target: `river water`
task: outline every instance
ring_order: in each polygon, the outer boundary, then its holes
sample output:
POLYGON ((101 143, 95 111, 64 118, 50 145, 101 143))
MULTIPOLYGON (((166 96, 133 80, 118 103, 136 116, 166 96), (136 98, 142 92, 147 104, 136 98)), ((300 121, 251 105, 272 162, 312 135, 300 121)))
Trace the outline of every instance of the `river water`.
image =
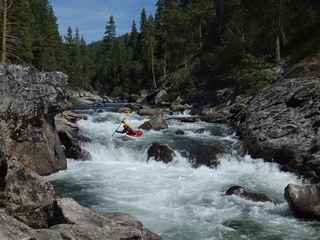
MULTIPOLYGON (((77 122, 82 134, 92 139, 91 143, 83 143, 83 148, 90 152, 92 157, 92 161, 79 161, 72 159, 68 159, 68 170, 59 172, 46 177, 54 186, 59 197, 71 197, 83 205, 98 213, 109 212, 123 212, 131 214, 138 218, 146 228, 160 235, 166 240, 225 240, 254 239, 291 240, 295 239, 304 240, 319 239, 320 229, 311 222, 301 221, 293 217, 284 198, 284 189, 289 183, 302 184, 302 180, 292 174, 279 171, 278 165, 274 163, 266 163, 261 159, 253 159, 247 155, 243 157, 237 154, 241 148, 241 142, 236 136, 232 128, 226 125, 202 122, 188 123, 172 120, 172 116, 163 115, 169 125, 169 129, 158 131, 144 131, 144 135, 138 139, 132 139, 117 133, 112 137, 125 115, 113 111, 123 104, 110 104, 106 108, 78 108, 78 112, 88 116, 88 120, 81 120, 77 122), (205 150, 218 147, 226 152, 218 156, 220 163, 217 168, 209 168, 204 166, 197 168, 193 168, 190 162, 193 155, 205 150), (147 161, 147 152, 150 145, 155 142, 167 144, 175 150, 176 156, 173 162, 166 164, 152 160, 147 161), (235 196, 225 196, 225 190, 232 185, 242 185, 248 192, 263 193, 269 196, 275 202, 255 202, 235 196), (193 133, 201 127, 209 130, 201 135, 193 133), (186 135, 175 135, 176 130, 183 130, 186 135)), ((134 112, 127 117, 126 121, 135 129, 151 117, 140 116, 134 112)), ((188 117, 188 113, 184 113, 178 117, 188 117)))

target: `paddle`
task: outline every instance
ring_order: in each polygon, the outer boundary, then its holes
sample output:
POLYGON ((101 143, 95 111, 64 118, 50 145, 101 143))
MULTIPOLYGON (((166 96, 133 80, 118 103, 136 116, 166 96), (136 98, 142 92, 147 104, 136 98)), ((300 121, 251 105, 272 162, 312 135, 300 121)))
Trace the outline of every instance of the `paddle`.
POLYGON ((131 112, 129 110, 126 115, 120 124, 117 128, 112 135, 111 137, 110 135, 110 138, 113 137, 116 132, 122 124, 123 122, 124 124, 124 121, 126 118, 131 112))

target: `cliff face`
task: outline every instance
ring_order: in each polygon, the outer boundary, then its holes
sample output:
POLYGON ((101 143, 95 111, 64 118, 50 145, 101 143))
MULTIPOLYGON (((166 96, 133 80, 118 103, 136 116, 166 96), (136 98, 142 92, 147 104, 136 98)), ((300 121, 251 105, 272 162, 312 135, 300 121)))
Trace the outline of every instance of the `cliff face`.
POLYGON ((65 108, 64 100, 66 99, 67 75, 59 72, 43 73, 36 72, 30 68, 17 65, 0 64, 0 126, 1 136, 5 145, 6 145, 12 156, 29 168, 42 175, 50 174, 60 170, 66 169, 66 159, 57 133, 54 126, 54 115, 65 108))
POLYGON ((314 182, 320 182, 320 86, 320 63, 310 63, 308 64, 300 64, 295 66, 285 74, 283 78, 270 87, 262 91, 252 98, 245 108, 236 115, 238 133, 244 140, 248 147, 249 154, 256 158, 263 158, 268 161, 273 161, 281 164, 283 170, 289 171, 313 179, 314 182))

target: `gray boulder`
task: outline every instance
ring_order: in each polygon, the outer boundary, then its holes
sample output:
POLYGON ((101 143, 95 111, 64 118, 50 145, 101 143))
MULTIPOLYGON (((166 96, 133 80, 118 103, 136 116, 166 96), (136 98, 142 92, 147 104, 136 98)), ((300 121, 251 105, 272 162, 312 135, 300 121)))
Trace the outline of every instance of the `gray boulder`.
POLYGON ((289 184, 285 189, 284 195, 287 202, 290 208, 296 217, 303 218, 311 219, 315 219, 320 220, 320 184, 306 185, 302 186, 291 184, 289 184))
POLYGON ((163 118, 161 114, 155 116, 151 119, 150 120, 145 122, 141 125, 139 127, 140 129, 149 130, 153 129, 154 130, 160 130, 168 128, 168 125, 163 118))
POLYGON ((148 150, 148 161, 151 157, 152 158, 156 161, 161 161, 165 163, 167 163, 172 162, 175 155, 174 150, 169 146, 167 144, 153 143, 148 150))
POLYGON ((41 204, 47 203, 53 201, 55 197, 55 192, 51 184, 38 174, 31 170, 25 167, 24 165, 12 158, 6 161, 6 163, 1 166, 3 173, 5 177, 3 182, 0 183, 3 187, 3 191, 6 197, 6 203, 12 211, 22 206, 41 204))
POLYGON ((64 198, 56 201, 63 217, 64 223, 54 225, 50 229, 58 232, 63 236, 69 239, 77 239, 83 236, 92 239, 99 239, 103 240, 106 239, 115 240, 119 239, 156 240, 161 240, 162 238, 156 234, 152 233, 143 227, 142 223, 137 220, 133 220, 133 216, 130 221, 127 213, 123 215, 123 218, 119 212, 116 216, 111 214, 100 215, 88 209, 83 207, 73 200, 64 198))
POLYGON ((0 212, 0 239, 6 240, 25 239, 46 240, 48 239, 53 240, 62 240, 64 239, 59 232, 54 231, 47 229, 38 229, 36 230, 29 227, 23 223, 19 221, 13 217, 6 215, 0 212))
POLYGON ((55 129, 53 117, 57 112, 61 111, 67 107, 66 98, 67 76, 60 72, 41 73, 36 71, 29 67, 25 67, 18 65, 0 64, 0 86, 1 90, 0 99, 0 129, 4 143, 9 149, 14 157, 26 166, 40 174, 45 175, 61 170, 66 169, 66 159, 57 133, 55 129))

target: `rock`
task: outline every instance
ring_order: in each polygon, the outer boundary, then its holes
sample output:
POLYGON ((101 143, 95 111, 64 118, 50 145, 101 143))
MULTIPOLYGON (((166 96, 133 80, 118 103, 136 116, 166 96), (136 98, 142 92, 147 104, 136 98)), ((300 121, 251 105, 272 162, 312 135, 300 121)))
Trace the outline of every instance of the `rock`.
POLYGON ((164 89, 161 90, 157 92, 156 93, 151 102, 152 103, 156 105, 160 104, 163 100, 163 97, 167 95, 167 91, 164 89))
POLYGON ((152 158, 156 161, 161 161, 165 163, 173 162, 172 161, 175 155, 174 151, 172 148, 165 144, 155 143, 154 142, 148 150, 148 161, 151 157, 152 158))
POLYGON ((171 105, 170 108, 172 111, 176 111, 183 112, 185 110, 190 109, 193 107, 188 104, 174 104, 176 105, 171 105))
POLYGON ((185 122, 190 123, 199 122, 200 120, 200 118, 198 117, 172 117, 169 119, 167 120, 177 120, 181 122, 185 122))
POLYGON ((0 239, 4 239, 2 240, 9 239, 35 239, 40 240, 44 239, 57 240, 62 240, 64 239, 59 232, 57 232, 47 229, 41 229, 35 230, 29 227, 23 223, 19 221, 13 217, 0 213, 0 239))
POLYGON ((193 133, 200 134, 202 134, 209 131, 206 130, 208 129, 202 128, 197 130, 193 133))
POLYGON ((184 135, 185 134, 184 131, 180 130, 179 130, 174 133, 177 135, 184 135))
POLYGON ((159 109, 152 108, 148 106, 141 106, 141 107, 137 113, 142 116, 152 116, 159 115, 163 112, 161 111, 163 110, 159 109))
POLYGON ((284 196, 291 210, 296 217, 310 219, 315 219, 320 220, 320 184, 306 185, 302 186, 290 184, 285 188, 284 196))
POLYGON ((149 130, 153 129, 154 130, 160 130, 168 128, 168 125, 163 118, 162 115, 157 115, 150 119, 150 120, 145 122, 141 125, 139 127, 140 129, 149 130))
POLYGON ((115 112, 120 113, 125 113, 132 112, 132 109, 128 107, 122 107, 120 108, 115 112))
POLYGON ((40 174, 45 175, 66 169, 66 159, 61 146, 60 140, 55 129, 53 117, 57 113, 68 107, 66 100, 67 95, 66 91, 67 83, 67 76, 60 72, 52 72, 48 73, 38 72, 29 67, 25 67, 18 65, 4 64, 0 64, 0 87, 3 94, 0 95, 0 129, 4 143, 15 158, 26 166, 40 174))
POLYGON ((128 221, 128 216, 126 213, 122 219, 119 213, 115 220, 114 216, 109 219, 110 215, 100 215, 88 209, 83 207, 73 200, 63 198, 65 199, 58 199, 57 204, 64 218, 67 222, 72 224, 57 224, 49 229, 57 231, 64 236, 66 236, 71 239, 76 239, 82 236, 90 236, 91 239, 108 239, 112 240, 121 239, 134 239, 141 240, 148 239, 161 240, 162 238, 156 234, 152 234, 153 238, 147 238, 146 234, 150 233, 144 229, 141 223, 139 225, 136 221, 133 225, 132 222, 128 221))
POLYGON ((212 148, 211 149, 203 150, 202 152, 198 153, 193 157, 192 158, 194 159, 193 164, 192 162, 193 167, 197 168, 201 166, 206 166, 210 168, 216 168, 220 163, 218 156, 220 154, 226 153, 225 152, 225 151, 217 146, 212 146, 212 148))
POLYGON ((208 116, 212 115, 214 112, 215 110, 216 112, 216 108, 212 107, 211 108, 207 107, 201 107, 196 108, 192 108, 191 112, 189 113, 192 115, 208 116))
MULTIPOLYGON (((107 97, 100 97, 98 94, 87 91, 82 90, 80 91, 70 90, 68 91, 70 100, 72 103, 73 104, 77 103, 82 105, 93 104, 99 102, 100 102, 104 99, 107 99, 107 97)), ((111 99, 108 99, 108 103, 110 100, 111 99)))
POLYGON ((56 128, 58 132, 61 142, 64 146, 64 152, 66 157, 69 158, 81 160, 90 160, 91 158, 90 153, 85 150, 80 146, 80 142, 88 142, 92 140, 84 136, 79 133, 79 129, 76 122, 81 119, 86 119, 86 116, 70 111, 65 111, 56 115, 54 119, 55 121, 56 128))
POLYGON ((141 108, 142 107, 141 104, 135 103, 129 103, 124 106, 124 107, 131 108, 129 109, 137 110, 141 108))
POLYGON ((225 194, 228 195, 237 195, 241 197, 246 198, 246 199, 258 202, 264 202, 271 201, 271 199, 267 196, 264 194, 260 194, 248 192, 246 192, 242 186, 239 186, 235 185, 229 188, 228 189, 225 194))
POLYGON ((289 171, 308 178, 316 179, 308 174, 310 169, 308 166, 308 161, 319 161, 320 151, 319 131, 320 121, 320 86, 319 82, 320 70, 320 63, 315 64, 297 65, 293 68, 281 79, 269 88, 263 90, 253 97, 246 107, 236 115, 234 122, 238 122, 237 133, 244 141, 248 149, 248 153, 254 158, 263 158, 267 161, 272 161, 281 164, 282 170, 289 171))
POLYGON ((201 116, 202 114, 201 120, 204 121, 218 123, 224 123, 233 124, 233 125, 237 124, 239 120, 239 119, 235 117, 244 109, 251 98, 247 98, 240 100, 242 101, 236 102, 236 103, 229 106, 225 106, 225 104, 214 107, 216 108, 211 108, 211 111, 208 111, 206 114, 202 113, 201 116), (210 114, 210 115, 207 114, 211 113, 210 114))
POLYGON ((55 199, 53 202, 44 206, 35 207, 15 214, 13 218, 0 213, 1 224, 0 229, 11 226, 10 231, 0 231, 0 239, 31 239, 32 236, 36 239, 94 239, 103 240, 108 239, 112 240, 125 239, 150 240, 160 240, 163 238, 143 227, 142 223, 138 221, 135 217, 125 214, 118 213, 116 214, 107 214, 101 215, 81 206, 75 201, 69 198, 55 199))
POLYGON ((140 239, 161 240, 161 237, 145 228, 136 218, 127 214, 105 214, 105 216, 96 213, 80 205, 72 199, 67 198, 57 199, 51 184, 38 174, 27 168, 18 161, 12 159, 6 161, 7 165, 1 165, 0 169, 5 175, 5 179, 0 182, 1 189, 0 193, 0 197, 6 200, 6 208, 0 210, 0 239, 63 239, 67 238, 74 239, 84 238, 93 239, 140 239))
POLYGON ((27 168, 19 162, 11 158, 6 161, 6 166, 2 165, 2 170, 5 175, 5 181, 0 183, 3 185, 3 191, 6 197, 6 203, 11 207, 7 206, 11 209, 15 209, 22 206, 41 204, 50 202, 54 200, 55 196, 55 192, 51 184, 42 177, 33 171, 27 168))

